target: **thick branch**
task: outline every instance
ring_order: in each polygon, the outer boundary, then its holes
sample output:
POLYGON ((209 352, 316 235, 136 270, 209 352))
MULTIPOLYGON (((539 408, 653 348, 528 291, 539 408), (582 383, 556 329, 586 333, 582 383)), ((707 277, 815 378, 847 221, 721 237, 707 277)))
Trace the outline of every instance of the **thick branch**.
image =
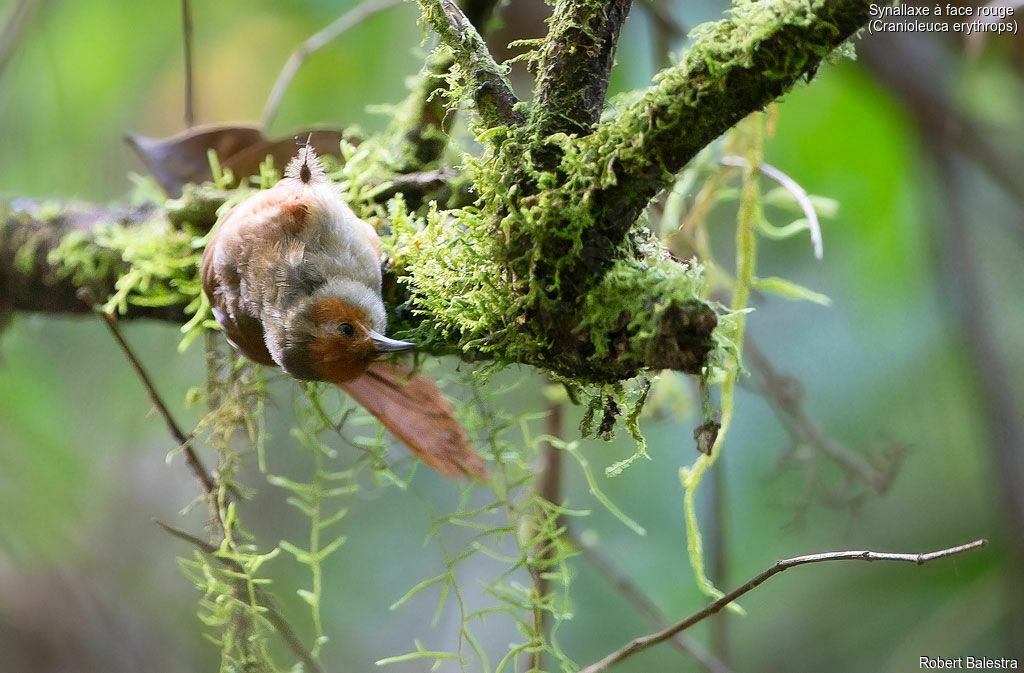
MULTIPOLYGON (((592 134, 577 138, 554 135, 538 138, 513 137, 500 146, 494 173, 477 180, 488 218, 500 224, 507 240, 500 253, 518 278, 530 278, 530 296, 536 300, 525 320, 561 341, 571 341, 580 331, 573 328, 585 297, 610 284, 607 278, 634 254, 638 218, 649 202, 696 153, 743 117, 769 103, 803 77, 812 76, 822 59, 868 20, 868 0, 767 0, 735 7, 730 18, 698 28, 698 39, 681 64, 661 72, 657 83, 620 114, 597 125, 592 134), (487 182, 498 186, 487 192, 487 182)), ((614 306, 624 305, 623 295, 636 293, 659 300, 662 296, 643 286, 639 276, 628 272, 607 296, 614 306)), ((610 311, 630 322, 637 313, 610 311)), ((665 341, 655 338, 650 344, 662 350, 665 341)), ((674 283, 665 283, 662 289, 670 291, 674 283)), ((668 321, 687 327, 687 321, 668 321)))
POLYGON ((495 62, 481 36, 453 0, 418 0, 425 19, 438 34, 444 43, 452 50, 456 62, 461 68, 469 86, 473 89, 473 98, 477 111, 486 126, 517 126, 525 121, 522 113, 514 106, 519 102, 501 67, 495 62))
MULTIPOLYGON (((87 288, 95 297, 106 298, 113 293, 116 281, 128 268, 117 255, 109 254, 102 259, 107 273, 97 274, 79 283, 61 271, 60 267, 50 263, 48 257, 66 235, 78 232, 91 238, 93 227, 101 223, 119 222, 132 224, 144 222, 152 214, 144 210, 121 210, 81 204, 63 205, 59 212, 47 217, 34 216, 23 210, 8 212, 0 205, 0 313, 12 310, 66 314, 92 313, 92 308, 78 297, 79 288, 87 288)), ((153 318, 185 323, 184 305, 153 307, 133 306, 129 318, 153 318)), ((26 202, 26 208, 40 209, 26 202)))
POLYGON ((889 553, 868 551, 853 551, 831 552, 802 556, 779 561, 738 588, 677 623, 650 635, 636 639, 599 661, 581 670, 580 673, 598 673, 637 653, 666 640, 721 610, 774 575, 794 567, 807 564, 834 561, 893 561, 913 563, 917 565, 980 548, 988 542, 984 538, 962 545, 924 554, 889 553))
MULTIPOLYGON (((488 348, 486 335, 475 348, 465 346, 466 335, 450 329, 422 340, 424 351, 436 354, 458 354, 467 359, 492 359, 534 365, 575 379, 610 382, 632 377, 641 369, 669 369, 698 373, 713 345, 711 334, 718 321, 710 306, 695 300, 689 291, 673 289, 684 279, 665 263, 652 268, 637 266, 626 269, 598 289, 592 299, 595 309, 586 313, 587 324, 550 314, 533 334, 525 333, 499 349, 488 348)), ((95 237, 94 225, 116 223, 129 229, 167 222, 166 231, 180 243, 181 233, 175 230, 186 222, 197 233, 207 232, 216 220, 216 208, 226 195, 199 188, 188 188, 182 198, 168 202, 167 210, 120 211, 92 206, 63 206, 64 210, 42 218, 38 208, 4 213, 0 203, 0 313, 10 310, 80 314, 90 309, 78 298, 79 287, 87 287, 96 298, 104 299, 114 294, 118 280, 131 269, 120 253, 95 237), (77 249, 90 258, 78 267, 86 272, 76 279, 50 257, 70 233, 78 237, 77 249)), ((409 298, 408 271, 399 266, 385 269, 384 296, 392 310, 391 329, 415 329, 425 323, 442 323, 441 309, 415 305, 421 312, 415 316, 404 306, 409 298)), ((185 300, 160 307, 129 302, 119 318, 154 318, 182 325, 190 320, 185 300)), ((494 275, 493 259, 478 257, 465 264, 454 258, 435 261, 460 267, 462 271, 494 275)), ((439 300, 466 303, 449 284, 435 294, 439 300)), ((514 312, 500 318, 521 327, 526 318, 514 312)), ((427 185, 444 180, 444 175, 420 176, 427 185)), ((394 194, 393 185, 381 185, 382 194, 394 194)), ((500 312, 493 303, 483 307, 491 315, 500 312)), ((409 190, 424 188, 417 180, 406 185, 409 190)), ((410 174, 395 181, 400 184, 415 177, 410 174)), ((507 296, 500 300, 507 304, 512 300, 507 296)), ((515 288, 502 288, 511 294, 515 288)))
POLYGON ((542 137, 559 132, 585 136, 600 118, 621 28, 629 12, 632 0, 560 0, 555 6, 550 29, 541 52, 540 71, 537 82, 532 123, 534 131, 542 137))
POLYGON ((695 154, 746 115, 760 109, 792 87, 799 79, 813 77, 822 59, 867 23, 869 0, 772 0, 736 6, 728 19, 704 26, 681 64, 660 73, 658 82, 636 103, 598 127, 596 132, 578 141, 584 156, 593 157, 590 163, 603 173, 601 188, 595 194, 596 207, 604 212, 596 234, 618 242, 649 202, 695 154))

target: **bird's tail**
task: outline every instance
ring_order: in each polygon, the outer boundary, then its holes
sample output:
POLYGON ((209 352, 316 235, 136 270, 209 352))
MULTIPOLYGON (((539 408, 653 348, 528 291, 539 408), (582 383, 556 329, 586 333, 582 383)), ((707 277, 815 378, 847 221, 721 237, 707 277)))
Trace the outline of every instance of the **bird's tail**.
POLYGON ((487 479, 487 469, 483 460, 469 444, 466 431, 453 416, 453 407, 444 397, 434 381, 425 376, 389 362, 374 362, 365 374, 352 381, 337 384, 375 417, 422 461, 443 475, 450 477, 468 475, 483 481, 487 479))

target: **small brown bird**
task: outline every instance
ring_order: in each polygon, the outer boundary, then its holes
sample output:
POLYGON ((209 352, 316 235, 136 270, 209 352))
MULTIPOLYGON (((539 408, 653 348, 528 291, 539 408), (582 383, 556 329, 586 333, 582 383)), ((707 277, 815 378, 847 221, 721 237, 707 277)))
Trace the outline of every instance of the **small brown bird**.
POLYGON ((307 144, 287 166, 284 178, 271 188, 254 194, 233 208, 219 225, 205 251, 202 266, 203 287, 211 303, 214 316, 231 345, 256 363, 279 366, 292 377, 338 384, 431 467, 448 476, 468 474, 484 480, 487 472, 483 460, 469 447, 464 430, 452 416, 452 408, 429 378, 379 360, 387 354, 414 348, 415 344, 386 337, 386 313, 381 295, 381 240, 372 226, 355 215, 335 191, 312 148, 307 144))

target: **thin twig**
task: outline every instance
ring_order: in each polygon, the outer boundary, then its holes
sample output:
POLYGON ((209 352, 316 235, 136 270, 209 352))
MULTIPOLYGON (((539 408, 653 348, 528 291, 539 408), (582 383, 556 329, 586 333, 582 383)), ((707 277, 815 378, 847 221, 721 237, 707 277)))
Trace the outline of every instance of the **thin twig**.
MULTIPOLYGON (((276 609, 270 596, 258 587, 255 587, 254 593, 258 606, 264 610, 262 614, 272 625, 285 641, 289 648, 311 673, 324 673, 323 669, 303 644, 290 624, 276 609)), ((212 557, 234 573, 245 574, 245 570, 237 561, 217 555, 218 547, 197 537, 159 521, 153 520, 157 525, 166 532, 195 546, 203 553, 212 557)))
POLYGON ((969 543, 932 552, 919 554, 876 552, 866 550, 830 552, 801 556, 778 561, 766 570, 757 575, 741 586, 684 619, 658 632, 636 639, 597 662, 581 670, 580 673, 598 673, 627 658, 675 635, 723 609, 727 605, 755 588, 776 574, 797 566, 815 563, 837 561, 888 561, 905 562, 920 565, 930 561, 963 553, 979 548, 987 544, 987 540, 980 539, 969 543))
POLYGON ((184 118, 186 127, 192 127, 195 122, 193 71, 193 29, 191 5, 191 0, 181 0, 183 45, 184 57, 184 118))
POLYGON ((866 483, 876 493, 885 493, 892 480, 892 475, 878 469, 860 455, 850 450, 823 431, 807 414, 802 406, 794 385, 789 378, 777 372, 754 341, 748 337, 746 344, 749 366, 756 375, 754 381, 761 389, 776 415, 796 441, 804 443, 821 450, 850 474, 866 483))
POLYGON ((349 30, 357 26, 374 15, 397 5, 402 4, 403 0, 366 0, 343 14, 326 27, 310 37, 297 48, 291 55, 279 75, 266 102, 262 117, 262 127, 267 130, 275 118, 284 95, 297 72, 310 56, 349 30))
POLYGON ((1 74, 14 53, 33 17, 37 11, 43 4, 42 0, 23 0, 13 5, 11 10, 7 15, 7 20, 0 31, 0 72, 1 74))
MULTIPOLYGON (((585 560, 600 574, 614 586, 633 607, 657 627, 664 628, 668 626, 668 621, 660 610, 630 578, 618 569, 610 559, 596 546, 587 545, 567 532, 569 538, 585 560)), ((708 673, 733 673, 729 667, 684 634, 678 633, 669 639, 671 644, 682 653, 690 657, 708 673)))
MULTIPOLYGON (((152 403, 163 417, 171 434, 183 450, 186 462, 200 482, 211 503, 215 503, 218 491, 217 483, 206 470, 191 445, 192 436, 184 433, 173 418, 169 410, 156 390, 152 381, 140 362, 119 331, 115 317, 99 309, 98 314, 106 325, 143 384, 152 403)), ((98 302, 88 288, 80 288, 79 293, 80 298, 91 306, 96 306, 98 302)))

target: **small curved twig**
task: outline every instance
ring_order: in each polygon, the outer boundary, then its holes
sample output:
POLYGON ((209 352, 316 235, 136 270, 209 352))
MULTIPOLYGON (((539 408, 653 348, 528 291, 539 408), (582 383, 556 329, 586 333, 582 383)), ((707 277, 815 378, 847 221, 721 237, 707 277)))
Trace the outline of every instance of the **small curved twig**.
MULTIPOLYGON (((585 543, 567 531, 566 536, 580 552, 581 557, 618 590, 627 601, 657 627, 663 628, 667 625, 667 621, 661 611, 635 582, 617 568, 598 546, 585 543)), ((668 639, 680 652, 691 658, 707 673, 733 673, 728 667, 712 653, 705 650, 700 645, 683 634, 679 633, 668 639)))
MULTIPOLYGON (((766 163, 761 163, 759 168, 760 173, 776 182, 790 193, 800 206, 807 220, 815 257, 820 260, 823 255, 823 242, 820 226, 815 209, 806 191, 794 180, 778 169, 766 163)), ((746 167, 746 161, 743 157, 731 155, 721 157, 720 161, 723 165, 735 167, 746 167)))
POLYGON ((343 14, 329 25, 303 42, 291 55, 277 78, 265 105, 262 117, 262 127, 267 130, 275 118, 284 95, 296 73, 310 56, 341 35, 376 14, 397 5, 402 4, 403 0, 366 0, 360 4, 343 14))
POLYGON ((780 560, 739 587, 684 619, 658 632, 636 639, 597 662, 581 670, 580 673, 598 673, 637 653, 666 640, 721 610, 774 575, 796 566, 821 562, 850 560, 871 561, 895 561, 913 563, 917 565, 977 549, 987 544, 987 540, 981 539, 969 543, 928 553, 918 554, 875 552, 871 551, 846 551, 821 553, 780 560))

